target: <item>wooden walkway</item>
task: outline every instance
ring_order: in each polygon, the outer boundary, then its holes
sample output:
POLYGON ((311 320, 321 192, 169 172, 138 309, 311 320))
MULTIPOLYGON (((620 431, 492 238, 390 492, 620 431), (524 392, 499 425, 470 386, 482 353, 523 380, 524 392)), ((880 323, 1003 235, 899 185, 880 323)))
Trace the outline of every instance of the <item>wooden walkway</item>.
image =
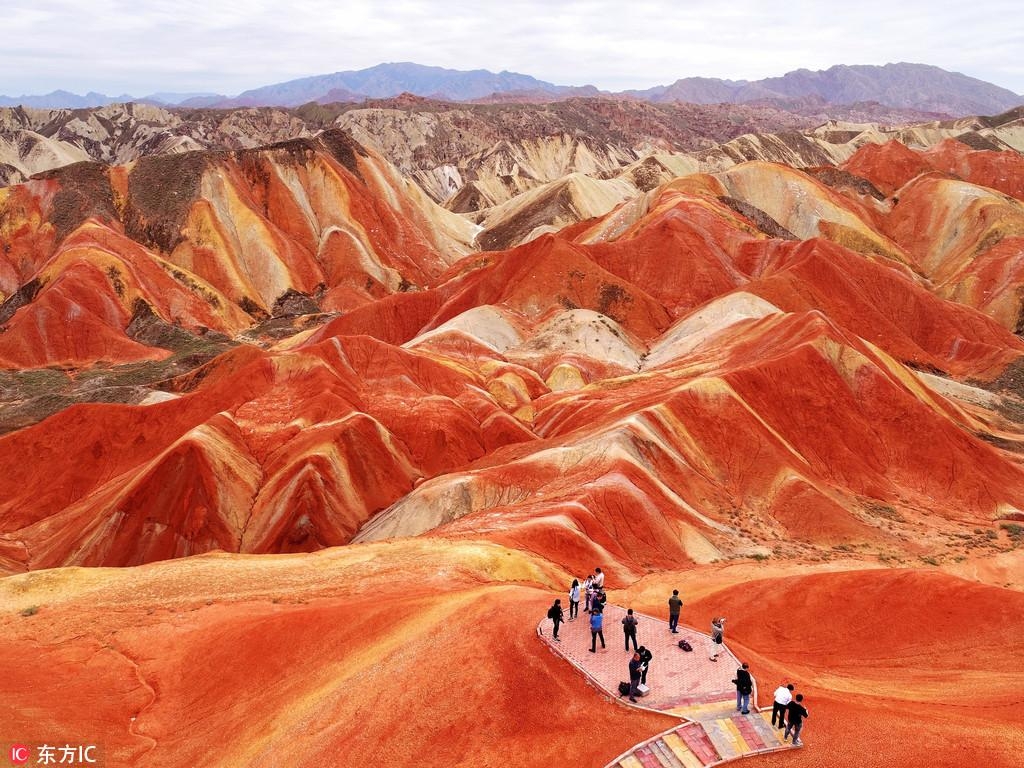
POLYGON ((642 708, 677 716, 680 723, 640 744, 609 762, 605 768, 698 768, 716 765, 751 755, 793 748, 782 740, 783 732, 770 724, 771 707, 762 712, 756 705, 757 697, 756 677, 749 715, 736 711, 735 687, 731 681, 741 663, 723 643, 716 661, 710 661, 711 637, 704 633, 680 624, 678 634, 671 634, 667 622, 638 613, 638 642, 652 652, 647 681, 650 691, 635 704, 618 694, 618 682, 628 680, 628 663, 632 656, 632 647, 626 652, 621 622, 626 610, 607 604, 604 613, 605 649, 597 642, 595 651, 591 652, 590 617, 582 612, 577 620, 561 624, 558 643, 552 638, 552 621, 544 620, 538 627, 538 634, 554 653, 570 662, 595 685, 627 706, 642 708), (678 639, 686 638, 694 648, 693 653, 678 649, 678 639))

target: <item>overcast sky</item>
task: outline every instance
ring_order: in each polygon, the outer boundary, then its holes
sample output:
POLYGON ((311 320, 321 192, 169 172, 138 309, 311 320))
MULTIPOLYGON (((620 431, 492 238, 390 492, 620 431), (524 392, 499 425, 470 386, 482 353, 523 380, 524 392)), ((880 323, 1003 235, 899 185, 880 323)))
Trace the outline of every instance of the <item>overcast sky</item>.
POLYGON ((797 68, 824 69, 835 64, 880 64, 903 61, 936 65, 1024 93, 1024 16, 1019 0, 813 2, 802 0, 691 0, 622 2, 545 0, 464 1, 392 0, 245 0, 4 0, 0 54, 0 93, 13 96, 62 89, 142 96, 159 91, 237 93, 247 89, 301 77, 400 61, 460 69, 512 70, 562 85, 592 84, 607 90, 650 87, 690 76, 753 79, 780 75, 797 68))

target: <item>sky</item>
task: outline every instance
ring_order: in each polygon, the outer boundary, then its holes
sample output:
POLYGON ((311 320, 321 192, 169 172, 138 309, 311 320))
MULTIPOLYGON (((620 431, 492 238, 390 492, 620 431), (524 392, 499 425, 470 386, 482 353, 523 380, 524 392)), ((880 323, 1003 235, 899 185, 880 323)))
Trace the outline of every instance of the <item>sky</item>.
POLYGON ((244 90, 306 76, 366 68, 379 63, 405 61, 448 68, 519 72, 561 85, 593 85, 611 91, 668 84, 682 77, 700 76, 750 80, 779 75, 800 68, 819 70, 838 64, 882 64, 901 61, 936 65, 1024 93, 1024 20, 1019 0, 976 0, 956 3, 912 0, 837 2, 727 0, 692 0, 619 2, 560 0, 448 0, 244 0, 5 0, 0 55, 0 94, 12 96, 47 93, 54 90, 140 96, 158 92, 214 92, 233 96, 244 90))

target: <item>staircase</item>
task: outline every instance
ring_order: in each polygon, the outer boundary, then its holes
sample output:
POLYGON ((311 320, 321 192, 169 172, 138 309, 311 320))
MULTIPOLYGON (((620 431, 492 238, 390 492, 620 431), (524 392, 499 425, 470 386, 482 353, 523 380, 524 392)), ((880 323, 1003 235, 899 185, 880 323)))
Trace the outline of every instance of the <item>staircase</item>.
POLYGON ((705 717, 700 720, 685 723, 661 734, 637 747, 610 764, 610 768, 701 768, 753 754, 788 748, 782 740, 782 731, 770 725, 770 712, 753 712, 745 716, 738 713, 705 717))

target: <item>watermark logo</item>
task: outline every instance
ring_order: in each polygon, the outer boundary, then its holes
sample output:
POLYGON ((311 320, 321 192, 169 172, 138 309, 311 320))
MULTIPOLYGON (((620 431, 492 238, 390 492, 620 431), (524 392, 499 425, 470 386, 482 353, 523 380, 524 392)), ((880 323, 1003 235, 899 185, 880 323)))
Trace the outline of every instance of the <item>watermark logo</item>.
POLYGON ((66 744, 62 746, 46 744, 38 745, 34 747, 22 744, 12 744, 9 749, 8 758, 13 766, 38 765, 69 766, 98 766, 100 759, 99 749, 94 745, 74 745, 66 744))

